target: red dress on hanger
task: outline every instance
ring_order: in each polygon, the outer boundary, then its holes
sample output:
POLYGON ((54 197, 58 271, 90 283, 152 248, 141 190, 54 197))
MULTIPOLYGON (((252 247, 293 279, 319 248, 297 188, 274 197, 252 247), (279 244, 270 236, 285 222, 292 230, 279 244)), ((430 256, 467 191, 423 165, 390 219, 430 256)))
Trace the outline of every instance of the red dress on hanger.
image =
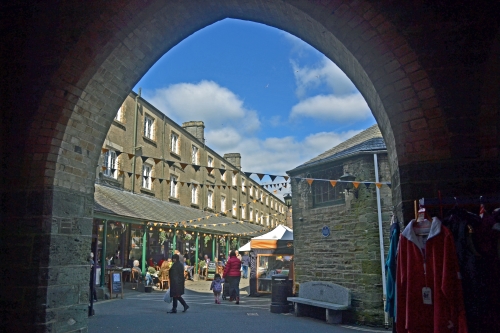
POLYGON ((441 224, 439 219, 433 217, 428 236, 418 236, 414 229, 417 225, 416 221, 412 220, 402 233, 399 245, 396 283, 397 295, 397 304, 396 325, 398 333, 439 333, 448 332, 467 333, 467 328, 459 269, 453 236, 449 230, 441 224))

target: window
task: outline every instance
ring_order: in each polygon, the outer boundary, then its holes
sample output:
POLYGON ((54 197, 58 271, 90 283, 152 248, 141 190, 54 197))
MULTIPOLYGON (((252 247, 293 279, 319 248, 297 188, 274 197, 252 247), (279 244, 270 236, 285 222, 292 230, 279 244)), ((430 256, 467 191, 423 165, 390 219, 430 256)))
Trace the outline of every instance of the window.
POLYGON ((208 208, 213 208, 213 191, 208 191, 208 198, 207 202, 208 208))
POLYGON ((250 185, 249 191, 249 195, 252 196, 253 196, 253 185, 250 185))
POLYGON ((243 221, 246 217, 246 213, 245 206, 242 205, 241 210, 241 218, 243 221))
POLYGON ((198 187, 193 185, 191 188, 191 196, 192 194, 191 202, 194 204, 198 204, 198 187))
POLYGON ((194 144, 192 147, 192 164, 198 165, 199 164, 198 161, 198 153, 199 149, 194 144))
POLYGON ((171 175, 170 178, 170 197, 175 198, 177 198, 178 194, 177 177, 173 175, 171 175))
MULTIPOLYGON (((345 203, 345 197, 343 194, 344 187, 338 185, 333 188, 330 183, 331 182, 319 181, 317 182, 313 182, 311 190, 313 199, 313 207, 318 207, 336 205, 345 203)), ((311 178, 332 179, 339 179, 342 175, 344 170, 342 165, 338 166, 316 172, 311 174, 311 178)))
POLYGON ((234 200, 232 202, 232 214, 233 216, 237 216, 237 202, 238 201, 234 200))
POLYGON ((253 221, 253 209, 251 206, 249 209, 249 220, 252 221, 253 221))
MULTIPOLYGON (((224 181, 226 180, 226 174, 225 171, 223 175, 221 175, 221 180, 224 181)), ((225 170, 226 169, 225 165, 221 164, 221 167, 220 168, 225 170)))
POLYGON ((146 189, 151 189, 151 176, 152 166, 147 164, 143 164, 142 171, 143 178, 142 179, 142 187, 146 189))
POLYGON ((120 121, 122 121, 123 113, 123 106, 121 106, 118 110, 116 116, 115 115, 115 120, 122 122, 120 121))
POLYGON ((269 226, 270 224, 270 219, 269 214, 266 219, 266 225, 269 226))
POLYGON ((213 167, 214 163, 214 161, 213 157, 209 156, 208 155, 207 166, 209 167, 213 167))
POLYGON ((271 204, 270 205, 271 209, 274 209, 274 200, 271 199, 271 204))
POLYGON ((257 223, 259 223, 259 213, 260 212, 256 211, 256 215, 255 218, 257 223))
POLYGON ((179 154, 179 135, 175 133, 172 133, 171 136, 171 151, 176 154, 179 154))
POLYGON ((234 174, 233 172, 232 179, 232 184, 233 186, 237 186, 237 174, 234 174))
POLYGON ((154 130, 154 120, 152 117, 145 115, 144 124, 144 136, 149 139, 153 140, 154 130))
POLYGON ((110 177, 115 178, 116 180, 117 176, 117 171, 116 173, 117 165, 117 161, 116 152, 112 150, 108 150, 104 155, 103 160, 103 166, 107 168, 104 171, 104 175, 110 177))
POLYGON ((221 209, 220 207, 221 212, 225 212, 226 210, 226 198, 223 196, 221 196, 221 209))
POLYGON ((269 206, 269 196, 266 196, 266 205, 269 206))

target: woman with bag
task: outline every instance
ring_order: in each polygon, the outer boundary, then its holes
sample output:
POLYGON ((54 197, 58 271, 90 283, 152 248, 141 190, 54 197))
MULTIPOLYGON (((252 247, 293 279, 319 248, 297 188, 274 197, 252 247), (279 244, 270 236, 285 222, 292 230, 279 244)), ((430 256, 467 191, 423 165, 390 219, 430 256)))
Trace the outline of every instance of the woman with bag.
POLYGON ((240 295, 239 292, 239 284, 241 276, 241 271, 240 273, 241 265, 241 261, 238 259, 234 250, 230 251, 230 257, 226 264, 224 269, 223 278, 229 283, 230 287, 230 301, 235 299, 237 304, 239 304, 240 295), (233 295, 234 292, 234 297, 233 295))
POLYGON ((169 271, 170 285, 170 295, 173 299, 173 304, 172 309, 167 313, 176 313, 178 301, 184 306, 183 312, 187 311, 189 307, 181 296, 184 294, 184 268, 183 264, 179 260, 179 255, 175 253, 172 257, 173 262, 172 266, 169 271))

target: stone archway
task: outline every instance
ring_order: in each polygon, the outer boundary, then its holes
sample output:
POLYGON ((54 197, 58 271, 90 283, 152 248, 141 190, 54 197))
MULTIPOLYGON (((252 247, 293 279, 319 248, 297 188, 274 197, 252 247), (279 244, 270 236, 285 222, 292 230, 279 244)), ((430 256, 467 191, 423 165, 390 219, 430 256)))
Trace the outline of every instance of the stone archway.
MULTIPOLYGON (((499 72, 498 61, 466 63, 476 44, 465 40, 461 51, 465 61, 457 60, 447 68, 445 53, 431 59, 432 52, 443 52, 438 41, 453 42, 448 33, 461 24, 452 17, 439 17, 440 8, 428 7, 436 21, 430 22, 410 4, 395 5, 389 1, 373 5, 368 2, 284 0, 216 1, 115 1, 102 3, 48 2, 41 6, 31 3, 6 8, 7 26, 13 27, 3 38, 12 45, 10 57, 3 57, 6 66, 2 131, 3 156, 11 162, 2 164, 3 229, 2 236, 3 256, 18 273, 29 277, 20 284, 14 280, 5 282, 2 291, 7 326, 34 331, 71 331, 85 328, 88 294, 86 253, 89 248, 95 166, 103 141, 117 108, 134 85, 158 58, 190 34, 218 20, 228 17, 254 21, 274 26, 294 34, 318 49, 335 62, 352 80, 368 102, 383 133, 391 159, 394 202, 406 216, 412 215, 406 204, 418 196, 435 195, 437 189, 475 194, 497 193, 499 184, 485 186, 484 181, 494 181, 498 171, 498 127, 491 126, 489 136, 497 139, 496 145, 480 143, 483 137, 477 130, 467 131, 467 120, 477 120, 473 113, 484 105, 489 108, 480 115, 485 122, 498 120, 498 105, 489 101, 492 89, 485 89, 484 104, 480 102, 481 90, 463 107, 452 100, 475 84, 453 85, 453 93, 446 86, 453 76, 450 70, 457 69, 461 77, 470 78, 499 72), (422 40, 430 31, 435 33, 429 47, 422 40), (466 133, 466 149, 460 149, 461 135, 466 133), (438 22, 447 28, 442 32, 434 31, 438 22)), ((478 25, 485 24, 496 33, 483 37, 480 51, 488 55, 489 47, 498 30, 495 14, 478 5, 472 17, 478 25)))

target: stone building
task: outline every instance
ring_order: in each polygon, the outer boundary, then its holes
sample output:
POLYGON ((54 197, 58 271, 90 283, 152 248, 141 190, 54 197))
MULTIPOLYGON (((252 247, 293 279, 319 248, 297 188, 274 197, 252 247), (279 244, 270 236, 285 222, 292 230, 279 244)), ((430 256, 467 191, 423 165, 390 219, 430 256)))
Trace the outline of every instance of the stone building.
POLYGON ((301 179, 292 181, 292 191, 296 282, 300 283, 310 281, 330 281, 351 289, 353 309, 346 320, 379 325, 384 323, 383 313, 382 276, 379 237, 376 185, 368 182, 382 182, 380 189, 381 210, 380 214, 387 239, 392 203, 391 188, 385 183, 390 181, 390 171, 386 147, 378 126, 375 125, 357 135, 294 169, 286 172, 292 177, 301 179), (338 182, 333 187, 329 180, 337 180, 347 173, 351 174, 359 183, 357 188, 350 183, 338 182), (379 180, 375 175, 375 161, 377 162, 379 180), (310 185, 306 178, 315 180, 310 185), (323 234, 324 230, 330 231, 323 234))
MULTIPOLYGON (((258 231, 285 223, 286 206, 280 199, 246 175, 241 170, 241 154, 231 153, 222 156, 205 145, 203 121, 190 121, 179 125, 132 91, 119 109, 105 139, 97 170, 96 189, 94 209, 95 223, 104 232, 103 220, 113 229, 113 237, 108 237, 111 231, 105 232, 108 245, 98 258, 111 257, 118 249, 122 255, 118 264, 124 266, 133 258, 138 259, 144 253, 142 236, 146 234, 147 256, 155 261, 170 255, 174 249, 184 251, 195 248, 195 237, 185 238, 186 234, 196 235, 200 231, 204 239, 199 241, 199 250, 214 257, 221 251, 219 245, 233 242, 234 248, 240 240, 258 235, 258 231), (132 195, 140 196, 144 206, 131 209, 133 200, 132 195), (161 205, 158 216, 148 214, 156 205, 161 205), (248 226, 242 229, 232 225, 237 222, 248 226), (112 191, 103 187, 114 187, 123 191, 112 191), (205 220, 207 216, 212 218, 208 226, 205 220), (171 223, 169 228, 160 223, 171 223), (116 207, 128 206, 129 210, 116 207), (213 244, 215 238, 222 241, 213 244), (175 208, 181 205, 187 209, 175 208), (116 227, 123 233, 115 232, 116 227), (227 235, 235 236, 230 240, 227 235), (141 198, 147 196, 152 200, 141 198)), ((99 243, 103 244, 104 235, 100 234, 99 243)), ((227 252, 229 247, 224 246, 223 252, 227 252)))

